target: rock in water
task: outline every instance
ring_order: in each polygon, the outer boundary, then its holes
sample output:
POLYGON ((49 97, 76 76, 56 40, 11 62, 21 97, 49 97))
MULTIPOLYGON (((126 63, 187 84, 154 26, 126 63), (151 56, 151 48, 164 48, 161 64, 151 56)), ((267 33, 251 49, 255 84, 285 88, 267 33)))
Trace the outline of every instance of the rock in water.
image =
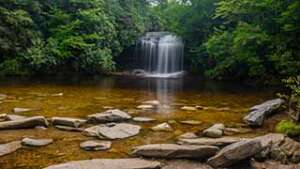
POLYGON ((0 122, 2 122, 8 120, 8 118, 7 114, 0 114, 0 122))
POLYGON ((153 109, 156 107, 152 105, 148 105, 144 104, 146 105, 141 105, 137 106, 138 109, 149 110, 153 109))
POLYGON ((85 130, 84 128, 78 128, 66 126, 56 125, 54 127, 60 130, 68 131, 81 132, 85 130))
POLYGON ((22 147, 21 142, 22 141, 15 141, 13 142, 8 143, 4 144, 1 144, 0 147, 0 157, 14 152, 21 148, 22 147))
POLYGON ((244 160, 253 156, 260 152, 262 150, 262 146, 260 141, 252 139, 252 140, 241 141, 227 146, 220 151, 213 157, 209 158, 207 163, 213 167, 216 168, 222 168, 227 167, 239 162, 240 161, 244 160))
POLYGON ((90 151, 94 151, 107 150, 111 148, 111 142, 109 141, 105 141, 93 140, 89 140, 91 141, 86 141, 80 144, 80 147, 85 150, 90 151))
POLYGON ((48 123, 45 117, 43 116, 34 116, 36 117, 31 117, 23 119, 22 119, 11 121, 0 122, 0 130, 7 129, 20 129, 31 128, 35 128, 37 126, 48 126, 48 123))
POLYGON ((265 102, 259 105, 257 105, 251 108, 251 112, 246 116, 244 118, 245 123, 246 123, 251 126, 259 126, 263 125, 263 123, 266 117, 270 115, 276 111, 284 104, 284 100, 280 99, 274 99, 265 102))
POLYGON ((180 123, 188 125, 199 125, 203 123, 201 121, 193 120, 186 120, 184 121, 180 121, 180 123))
POLYGON ((121 139, 131 137, 137 135, 140 131, 141 127, 137 125, 135 125, 124 123, 118 123, 120 124, 115 124, 110 126, 104 125, 102 125, 95 129, 95 131, 98 137, 102 138, 111 139, 121 139))
POLYGON ((253 160, 251 162, 251 168, 254 169, 298 169, 300 168, 300 164, 292 164, 286 165, 279 163, 281 162, 269 161, 264 162, 260 163, 262 162, 257 162, 253 160))
POLYGON ((146 117, 135 117, 134 116, 133 121, 140 122, 151 122, 155 121, 155 119, 146 117))
POLYGON ((177 137, 180 139, 195 139, 199 137, 196 135, 196 134, 192 132, 187 132, 189 133, 185 133, 177 137))
POLYGON ((211 127, 203 131, 204 136, 215 138, 219 138, 223 136, 223 132, 225 128, 226 127, 222 124, 216 124, 211 127))
POLYGON ((190 111, 196 111, 198 109, 195 107, 188 106, 185 106, 181 107, 181 110, 190 111))
POLYGON ((233 137, 225 137, 221 138, 206 138, 184 139, 179 139, 178 143, 182 144, 197 145, 207 145, 220 146, 224 146, 228 145, 244 140, 244 139, 233 137))
POLYGON ((25 108, 14 108, 13 111, 15 113, 20 113, 32 111, 35 109, 25 108))
POLYGON ((7 120, 12 121, 23 119, 28 118, 25 116, 10 114, 8 114, 7 116, 7 120))
POLYGON ((94 123, 101 123, 114 122, 118 122, 127 120, 131 119, 131 116, 125 112, 122 111, 117 109, 113 109, 115 110, 108 110, 102 113, 98 113, 91 115, 88 116, 88 121, 94 123))
POLYGON ((36 139, 28 138, 24 138, 22 141, 22 145, 29 146, 39 147, 48 145, 52 143, 53 141, 53 139, 36 139))
POLYGON ((53 117, 52 120, 52 124, 54 125, 65 126, 77 128, 81 126, 86 123, 86 120, 74 118, 62 117, 53 117))
POLYGON ((160 105, 160 102, 157 100, 151 100, 143 102, 143 104, 147 105, 151 105, 156 106, 160 105))
POLYGON ((219 148, 214 146, 199 146, 187 145, 167 144, 151 144, 149 145, 139 146, 135 148, 132 154, 136 156, 150 157, 153 158, 168 158, 166 159, 175 158, 182 158, 201 159, 205 159, 215 155, 219 148))
POLYGON ((160 124, 151 128, 153 131, 168 131, 166 132, 170 131, 173 131, 172 127, 167 123, 164 123, 160 124))
POLYGON ((80 161, 67 162, 69 163, 54 165, 43 169, 157 169, 161 168, 161 166, 160 162, 144 160, 142 159, 133 158, 131 159, 97 159, 80 161))

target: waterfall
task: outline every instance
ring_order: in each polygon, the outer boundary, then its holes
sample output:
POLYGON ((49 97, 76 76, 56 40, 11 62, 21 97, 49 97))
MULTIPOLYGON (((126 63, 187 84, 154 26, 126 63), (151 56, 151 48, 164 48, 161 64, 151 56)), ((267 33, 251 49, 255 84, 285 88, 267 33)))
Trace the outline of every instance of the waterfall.
POLYGON ((183 73, 183 55, 184 45, 181 39, 174 34, 167 32, 150 32, 140 39, 140 46, 139 55, 142 60, 143 68, 146 72, 146 77, 180 77, 183 73))

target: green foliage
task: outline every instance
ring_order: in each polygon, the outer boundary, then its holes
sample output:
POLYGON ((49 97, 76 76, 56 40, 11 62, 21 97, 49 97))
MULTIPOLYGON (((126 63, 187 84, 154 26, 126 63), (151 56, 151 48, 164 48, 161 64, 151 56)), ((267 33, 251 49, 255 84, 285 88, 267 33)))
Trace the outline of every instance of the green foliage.
POLYGON ((276 128, 276 132, 283 133, 291 137, 295 137, 300 136, 300 124, 298 124, 292 121, 288 120, 285 120, 281 121, 281 122, 277 124, 276 128))
POLYGON ((287 79, 283 80, 283 81, 288 89, 290 90, 290 94, 287 96, 286 97, 289 103, 289 111, 292 112, 296 112, 300 113, 300 74, 299 76, 291 77, 287 79))

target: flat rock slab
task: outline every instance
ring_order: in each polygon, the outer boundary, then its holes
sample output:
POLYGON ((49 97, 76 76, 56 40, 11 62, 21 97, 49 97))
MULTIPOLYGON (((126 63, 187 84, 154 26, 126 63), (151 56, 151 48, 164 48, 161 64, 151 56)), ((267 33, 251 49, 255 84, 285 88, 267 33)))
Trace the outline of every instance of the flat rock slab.
POLYGON ((8 114, 7 117, 8 122, 9 121, 13 121, 28 118, 25 116, 18 115, 12 114, 8 114))
POLYGON ((213 157, 209 158, 207 163, 215 168, 222 168, 230 166, 241 161, 249 158, 257 154, 263 149, 260 141, 258 140, 250 139, 252 140, 241 141, 227 146, 220 151, 213 157))
POLYGON ((160 105, 160 101, 156 100, 150 100, 148 101, 144 101, 143 104, 148 105, 152 105, 156 106, 160 105))
POLYGON ((69 163, 54 165, 43 169, 157 169, 161 168, 161 166, 160 162, 154 161, 142 160, 144 159, 131 158, 133 159, 97 159, 81 161, 67 162, 69 163))
POLYGON ((131 137, 137 135, 140 131, 141 127, 140 126, 126 123, 117 123, 119 124, 104 125, 100 125, 91 127, 84 130, 83 134, 87 136, 91 136, 98 137, 101 139, 112 139, 110 140, 117 139, 121 139, 131 137))
POLYGON ((245 123, 251 126, 262 126, 266 118, 277 110, 284 104, 284 100, 280 99, 274 99, 265 102, 259 105, 257 105, 253 107, 250 109, 250 113, 246 116, 244 118, 245 123))
POLYGON ((181 160, 170 160, 168 161, 167 161, 165 165, 161 168, 164 169, 213 169, 212 167, 206 164, 202 163, 198 161, 181 160))
POLYGON ((35 128, 37 126, 48 126, 48 123, 45 117, 43 116, 34 116, 36 117, 31 117, 17 120, 11 121, 0 122, 0 130, 7 129, 20 129, 31 128, 35 128))
POLYGON ((157 125, 151 128, 153 131, 167 131, 165 132, 173 131, 173 128, 167 123, 163 123, 158 125, 157 125))
POLYGON ((190 111, 196 111, 197 109, 197 107, 188 106, 185 106, 181 107, 181 110, 190 111))
POLYGON ((22 147, 21 142, 22 141, 16 141, 12 142, 4 144, 0 144, 0 157, 14 152, 21 148, 22 147))
POLYGON ((48 145, 52 143, 53 143, 53 139, 36 139, 28 138, 24 138, 22 141, 22 145, 28 146, 39 147, 48 145))
POLYGON ((133 121, 140 122, 150 122, 157 121, 155 119, 146 117, 135 117, 134 116, 133 121))
POLYGON ((141 105, 137 106, 138 109, 149 110, 150 110, 155 108, 155 106, 150 104, 147 105, 146 103, 145 105, 141 105))
POLYGON ((252 169, 298 169, 300 168, 300 164, 292 164, 286 165, 279 163, 281 162, 271 161, 262 162, 251 161, 251 165, 252 169))
POLYGON ((111 142, 109 141, 92 140, 91 140, 90 141, 86 141, 81 143, 80 146, 83 149, 89 151, 96 151, 107 150, 111 148, 111 142))
POLYGON ((26 108, 14 108, 13 111, 15 113, 20 113, 33 111, 36 109, 26 108))
POLYGON ((183 134, 179 136, 178 135, 178 139, 195 139, 199 137, 194 133, 192 132, 188 132, 183 134))
POLYGON ((215 155, 219 148, 214 146, 201 146, 187 145, 167 144, 151 144, 149 145, 139 146, 135 148, 133 152, 132 151, 132 155, 136 156, 140 156, 154 158, 164 158, 169 159, 176 158, 180 158, 201 159, 205 159, 215 155))
POLYGON ((84 128, 78 128, 66 126, 56 125, 54 127, 60 130, 66 131, 81 132, 85 130, 84 128))
POLYGON ((88 121, 94 123, 101 123, 114 122, 118 122, 128 120, 132 118, 129 114, 120 110, 116 109, 112 110, 108 110, 102 113, 98 113, 94 114, 88 116, 88 121))
POLYGON ((224 146, 228 145, 245 140, 245 139, 234 137, 224 137, 222 138, 215 138, 217 139, 209 138, 204 138, 186 139, 179 139, 178 143, 182 144, 195 145, 207 145, 220 146, 224 146))
POLYGON ((180 121, 181 124, 192 125, 200 125, 203 123, 201 121, 193 120, 187 120, 183 121, 180 121))
POLYGON ((86 120, 82 119, 75 118, 63 117, 53 117, 51 120, 53 125, 56 125, 65 126, 77 128, 81 126, 86 123, 86 120))

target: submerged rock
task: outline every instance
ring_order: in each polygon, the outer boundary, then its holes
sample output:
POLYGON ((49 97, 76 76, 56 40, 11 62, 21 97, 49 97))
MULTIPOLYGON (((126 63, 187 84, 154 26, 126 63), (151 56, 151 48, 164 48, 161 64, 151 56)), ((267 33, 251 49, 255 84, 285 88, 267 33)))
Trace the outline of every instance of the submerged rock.
POLYGON ((54 127, 60 130, 68 131, 81 132, 85 130, 84 128, 78 128, 66 126, 56 125, 54 127))
POLYGON ((151 105, 156 106, 160 105, 160 102, 157 100, 151 100, 143 102, 143 104, 147 105, 151 105))
POLYGON ((223 132, 225 128, 224 124, 216 124, 207 129, 203 131, 203 135, 209 137, 215 138, 219 138, 223 136, 223 132))
POLYGON ((199 137, 194 133, 190 132, 186 133, 185 133, 177 137, 180 139, 194 139, 199 137))
POLYGON ((212 146, 199 146, 187 145, 167 144, 151 144, 149 145, 139 146, 135 148, 133 152, 132 151, 132 155, 139 156, 155 158, 168 158, 166 159, 173 158, 184 158, 201 159, 205 159, 210 157, 214 155, 219 149, 218 147, 212 146))
POLYGON ((53 139, 36 139, 28 138, 24 138, 22 141, 22 145, 28 146, 32 146, 36 147, 45 146, 51 144, 53 141, 53 139))
POLYGON ((154 161, 145 160, 136 158, 131 158, 133 159, 98 159, 79 161, 75 161, 62 164, 55 165, 44 168, 45 169, 157 169, 161 168, 161 166, 160 162, 154 161))
POLYGON ((137 106, 138 109, 149 110, 149 109, 153 109, 156 107, 152 105, 148 105, 144 104, 146 105, 141 105, 137 106))
POLYGON ((155 119, 146 117, 135 117, 134 116, 133 121, 140 122, 150 122, 157 121, 155 119))
POLYGON ((82 119, 75 118, 63 117, 53 117, 51 120, 53 125, 65 126, 77 128, 81 126, 86 123, 86 120, 82 119))
POLYGON ((180 121, 181 124, 194 125, 199 125, 203 123, 201 121, 193 120, 186 120, 184 121, 180 121))
POLYGON ((167 123, 163 123, 158 125, 157 125, 151 128, 153 131, 167 131, 165 132, 173 131, 173 128, 167 123))
POLYGON ((15 113, 20 113, 33 111, 36 109, 26 108, 14 108, 13 111, 15 113))
POLYGON ((37 126, 48 126, 48 123, 45 117, 43 116, 34 116, 36 117, 31 117, 23 119, 22 119, 11 121, 0 122, 0 130, 7 129, 18 129, 31 128, 35 128, 37 126))
POLYGON ((141 127, 137 125, 135 125, 124 123, 117 123, 119 124, 104 125, 100 125, 91 127, 84 130, 83 134, 89 136, 93 136, 98 137, 102 139, 121 139, 131 137, 137 135, 140 131, 141 127))
POLYGON ((114 122, 118 122, 127 120, 131 119, 131 116, 127 113, 117 109, 113 109, 115 110, 108 110, 102 113, 98 113, 91 115, 88 116, 88 121, 94 123, 101 123, 114 122))
POLYGON ((244 140, 244 139, 236 137, 224 137, 222 138, 206 138, 184 139, 179 139, 178 143, 179 142, 181 144, 198 145, 207 145, 220 146, 224 146, 228 145, 244 140))
POLYGON ((250 139, 252 140, 247 140, 238 142, 227 146, 217 153, 215 156, 208 159, 207 163, 213 167, 216 168, 222 168, 227 167, 249 158, 255 155, 261 151, 263 149, 260 141, 258 140, 250 139))
POLYGON ((81 143, 80 146, 83 149, 89 151, 94 151, 107 150, 111 148, 111 142, 109 141, 105 141, 93 140, 89 140, 91 141, 86 141, 81 143))
POLYGON ((22 147, 21 142, 22 141, 16 141, 12 142, 4 144, 0 144, 0 157, 14 152, 21 148, 22 147))
POLYGON ((250 110, 251 112, 246 116, 244 118, 245 123, 246 123, 251 126, 259 126, 263 125, 264 120, 270 115, 277 111, 284 103, 284 100, 280 99, 274 99, 265 102, 259 105, 257 105, 251 108, 250 110))
POLYGON ((196 111, 198 109, 196 107, 188 106, 185 106, 181 107, 181 110, 192 111, 196 111))

